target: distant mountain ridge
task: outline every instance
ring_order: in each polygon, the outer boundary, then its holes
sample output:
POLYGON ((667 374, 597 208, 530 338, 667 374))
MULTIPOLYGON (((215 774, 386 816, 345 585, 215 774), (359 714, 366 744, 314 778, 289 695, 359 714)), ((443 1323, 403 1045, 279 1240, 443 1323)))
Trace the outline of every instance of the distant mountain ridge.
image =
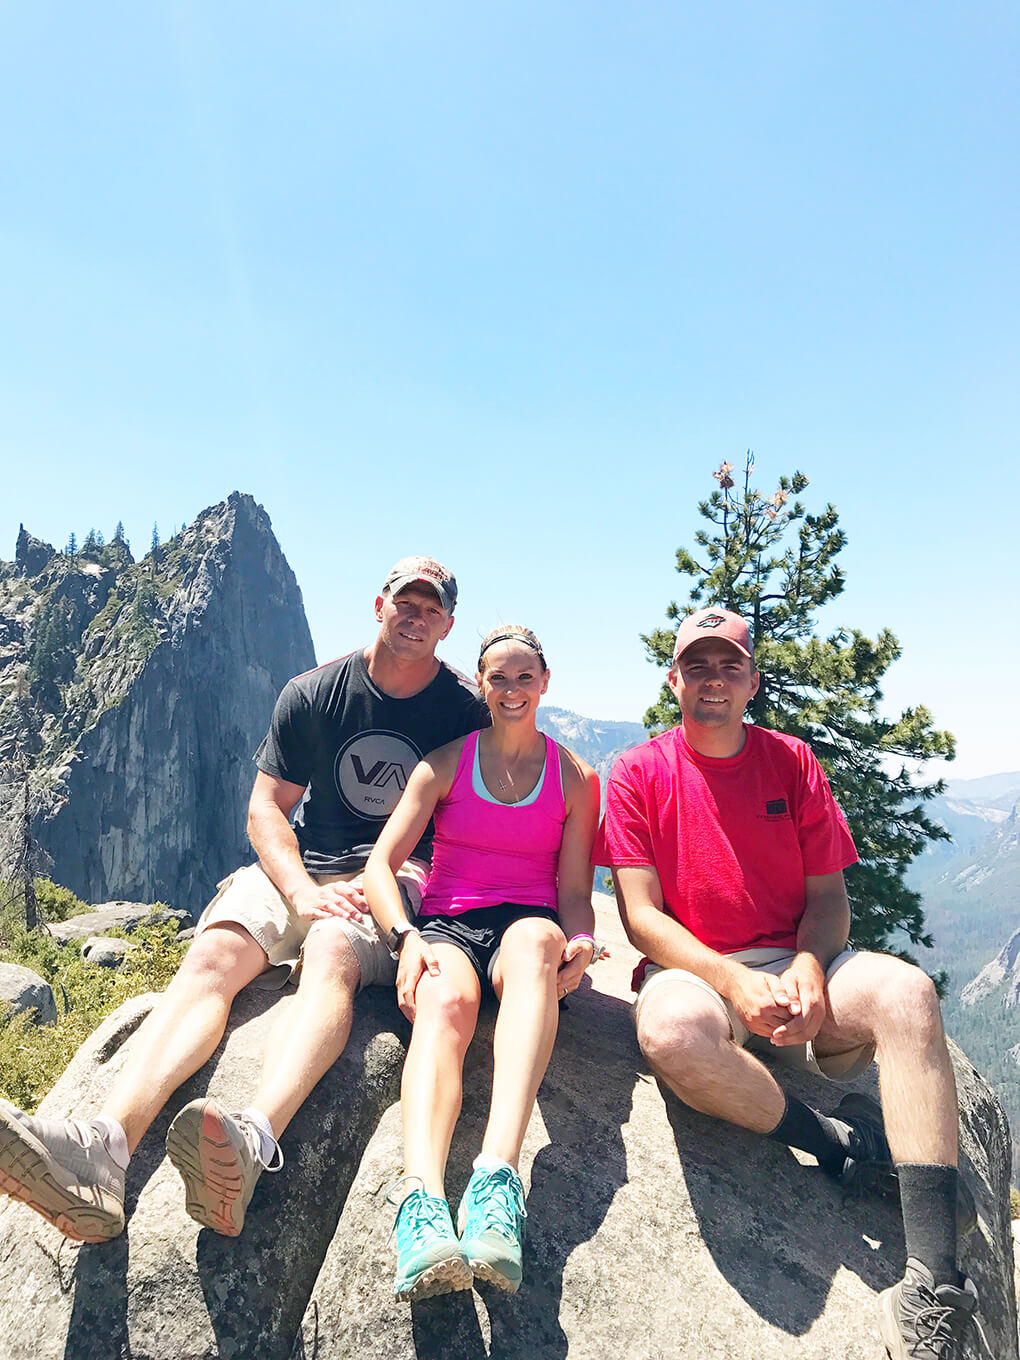
POLYGON ((641 723, 586 718, 572 711, 554 706, 541 705, 538 711, 537 722, 539 729, 570 749, 594 767, 599 776, 604 795, 605 784, 615 759, 621 752, 645 740, 649 734, 641 723))
POLYGON ((1020 1182, 1020 930, 1020 772, 1009 772, 950 783, 945 794, 930 801, 926 811, 950 831, 954 841, 935 844, 910 867, 909 881, 922 895, 927 925, 934 937, 934 947, 921 958, 925 968, 946 970, 949 983, 943 1006, 946 1028, 991 1082, 1010 1119, 1014 1133, 1013 1181, 1020 1182))

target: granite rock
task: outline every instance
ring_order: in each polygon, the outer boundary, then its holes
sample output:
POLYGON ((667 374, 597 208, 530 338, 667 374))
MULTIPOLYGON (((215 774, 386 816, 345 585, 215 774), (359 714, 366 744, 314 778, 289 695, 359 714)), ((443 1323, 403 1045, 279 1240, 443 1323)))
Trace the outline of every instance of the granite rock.
MULTIPOLYGON (((106 1246, 74 1247, 20 1204, 0 1203, 0 1353, 11 1360, 330 1360, 384 1356, 389 1360, 602 1360, 607 1353, 642 1360, 879 1360, 876 1295, 901 1275, 905 1253, 898 1205, 873 1196, 847 1201, 806 1156, 696 1114, 659 1089, 641 1063, 630 1018, 628 980, 633 957, 611 908, 600 912, 598 935, 612 950, 562 1012, 559 1039, 528 1130, 521 1169, 529 1192, 524 1285, 514 1298, 483 1289, 403 1306, 392 1299, 393 1253, 386 1189, 402 1173, 397 1091, 407 1029, 388 992, 371 989, 359 998, 352 1041, 283 1137, 286 1166, 258 1184, 243 1235, 231 1240, 199 1228, 185 1214, 180 1182, 161 1149, 169 1119, 180 1105, 208 1089, 236 1109, 254 1090, 268 1024, 288 998, 248 988, 237 1001, 227 1037, 210 1064, 181 1088, 142 1144, 128 1174, 128 1233, 106 1246)), ((980 1289, 982 1318, 995 1360, 1017 1360, 1012 1248, 1008 1210, 1009 1138, 1003 1114, 986 1084, 955 1049, 964 1169, 978 1205, 979 1226, 962 1246, 962 1264, 980 1289)), ((101 1103, 151 998, 123 1006, 83 1047, 44 1104, 44 1112, 91 1113, 101 1103)), ((450 1159, 447 1188, 455 1204, 481 1141, 491 1076, 492 1009, 486 1006, 466 1064, 464 1106, 450 1159)), ((841 1092, 809 1077, 789 1082, 793 1090, 831 1110, 841 1092)))
POLYGON ((12 1014, 19 1014, 34 1010, 36 1023, 49 1025, 56 1022, 56 1007, 52 988, 43 978, 27 967, 7 962, 0 962, 0 1010, 8 1006, 12 1014))

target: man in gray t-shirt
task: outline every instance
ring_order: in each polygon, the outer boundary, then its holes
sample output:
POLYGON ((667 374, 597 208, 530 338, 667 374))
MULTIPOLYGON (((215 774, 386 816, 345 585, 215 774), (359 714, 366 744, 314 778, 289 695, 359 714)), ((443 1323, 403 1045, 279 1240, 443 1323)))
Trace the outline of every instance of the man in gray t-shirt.
MULTIPOLYGON (((283 1165, 278 1139, 310 1091, 341 1053, 350 1032, 354 996, 362 985, 394 980, 393 942, 380 940, 361 891, 361 869, 414 764, 429 750, 487 724, 488 714, 472 685, 436 658, 434 649, 452 628, 457 589, 451 572, 430 557, 412 557, 395 564, 374 604, 379 631, 370 646, 289 681, 275 707, 269 732, 255 756, 258 769, 249 805, 248 831, 259 861, 224 880, 199 922, 194 943, 169 987, 140 1028, 127 1062, 97 1117, 88 1121, 40 1119, 0 1105, 0 1185, 78 1241, 103 1242, 122 1232, 125 1170, 132 1152, 175 1089, 206 1062, 220 1042, 236 992, 256 978, 281 987, 300 966, 298 993, 274 1028, 259 1087, 249 1108, 227 1113, 214 1099, 194 1101, 181 1110, 170 1127, 166 1149, 185 1181, 187 1210, 201 1224, 230 1236, 238 1235, 260 1171, 283 1165)), ((416 911, 431 855, 431 827, 398 876, 408 911, 416 911)))

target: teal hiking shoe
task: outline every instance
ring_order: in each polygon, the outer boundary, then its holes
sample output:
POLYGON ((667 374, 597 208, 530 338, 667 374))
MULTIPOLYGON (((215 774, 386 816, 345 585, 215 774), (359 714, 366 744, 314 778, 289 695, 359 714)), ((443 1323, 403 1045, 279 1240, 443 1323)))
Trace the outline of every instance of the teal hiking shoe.
POLYGON ((413 1301, 471 1288, 473 1277, 454 1230, 447 1201, 419 1190, 408 1193, 399 1206, 394 1224, 398 1257, 395 1290, 397 1300, 413 1301))
POLYGON ((526 1211, 523 1185, 517 1172, 507 1166, 493 1169, 474 1170, 459 1207, 458 1218, 461 1239, 460 1246, 474 1276, 490 1283, 505 1292, 513 1293, 518 1290, 522 1277, 522 1252, 526 1211))

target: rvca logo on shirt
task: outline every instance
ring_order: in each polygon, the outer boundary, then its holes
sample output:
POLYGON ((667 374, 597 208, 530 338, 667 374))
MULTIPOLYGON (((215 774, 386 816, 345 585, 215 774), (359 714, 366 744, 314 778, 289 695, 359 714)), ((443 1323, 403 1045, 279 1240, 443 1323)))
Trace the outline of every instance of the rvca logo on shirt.
POLYGON ((391 813, 399 800, 412 770, 421 757, 416 747, 404 736, 389 731, 369 730, 354 737, 339 751, 334 764, 335 784, 342 800, 353 813, 362 817, 383 819, 391 813))

